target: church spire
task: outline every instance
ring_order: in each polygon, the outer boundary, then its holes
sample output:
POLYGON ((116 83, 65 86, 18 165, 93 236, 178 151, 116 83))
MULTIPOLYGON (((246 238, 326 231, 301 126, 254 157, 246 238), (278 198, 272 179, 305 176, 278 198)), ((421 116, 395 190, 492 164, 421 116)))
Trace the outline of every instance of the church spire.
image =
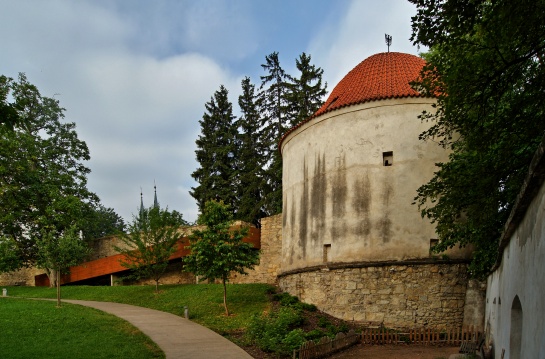
POLYGON ((141 217, 143 216, 144 208, 143 202, 143 198, 142 187, 141 190, 141 200, 139 212, 141 217))
POLYGON ((159 204, 157 198, 157 194, 155 180, 154 181, 154 208, 159 208, 159 204))

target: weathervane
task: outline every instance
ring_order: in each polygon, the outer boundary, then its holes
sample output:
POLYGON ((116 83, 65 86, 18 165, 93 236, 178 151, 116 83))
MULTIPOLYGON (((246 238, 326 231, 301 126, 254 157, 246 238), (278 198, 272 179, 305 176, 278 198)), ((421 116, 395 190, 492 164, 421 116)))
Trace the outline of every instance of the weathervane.
POLYGON ((385 34, 385 41, 387 45, 388 49, 388 53, 389 52, 389 48, 392 42, 392 36, 387 34, 385 34))

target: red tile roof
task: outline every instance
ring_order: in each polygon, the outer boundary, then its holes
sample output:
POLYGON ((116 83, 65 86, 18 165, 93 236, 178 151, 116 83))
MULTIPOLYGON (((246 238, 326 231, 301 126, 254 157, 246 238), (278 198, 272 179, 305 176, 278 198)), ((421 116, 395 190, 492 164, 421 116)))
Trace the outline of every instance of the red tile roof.
POLYGON ((372 55, 360 63, 343 78, 333 90, 324 105, 312 116, 298 125, 290 129, 280 140, 280 145, 287 135, 305 123, 318 116, 341 108, 362 103, 386 99, 424 96, 412 89, 409 83, 417 79, 425 63, 422 58, 409 54, 394 52, 389 52, 372 55))

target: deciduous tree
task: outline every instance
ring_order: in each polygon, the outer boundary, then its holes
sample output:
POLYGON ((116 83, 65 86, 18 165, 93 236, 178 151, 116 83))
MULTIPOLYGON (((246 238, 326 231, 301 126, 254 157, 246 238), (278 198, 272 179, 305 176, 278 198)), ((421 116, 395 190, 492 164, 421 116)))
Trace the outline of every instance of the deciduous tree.
POLYGON ((42 236, 36 241, 37 251, 37 255, 36 264, 38 268, 46 269, 56 276, 57 300, 57 306, 61 307, 61 285, 60 280, 61 274, 68 274, 70 267, 80 264, 90 253, 90 249, 80 236, 76 227, 72 226, 63 231, 63 233, 58 233, 57 229, 53 227, 46 227, 42 228, 42 236))
POLYGON ((471 267, 472 273, 477 276, 485 276, 496 259, 499 238, 527 172, 532 157, 545 132, 545 108, 543 97, 545 90, 545 1, 511 0, 490 1, 486 0, 472 1, 443 0, 439 1, 411 0, 417 7, 417 14, 412 21, 414 43, 430 47, 430 51, 426 56, 428 64, 422 73, 422 79, 416 84, 421 90, 438 97, 437 110, 422 114, 422 119, 432 123, 431 128, 420 136, 425 140, 434 140, 452 151, 447 163, 438 164, 438 170, 430 181, 419 188, 416 200, 422 210, 422 214, 436 223, 440 241, 436 249, 440 251, 458 244, 464 245, 473 244, 476 249, 471 267))
MULTIPOLYGON (((28 82, 25 74, 20 74, 17 82, 10 78, 2 77, 0 83, 0 100, 4 109, 8 108, 11 115, 16 116, 11 129, 1 128, 0 133, 0 237, 1 247, 14 249, 6 263, 0 267, 14 270, 24 266, 30 266, 36 263, 39 248, 36 244, 43 236, 43 229, 48 228, 49 233, 60 235, 75 225, 81 230, 83 214, 88 206, 98 201, 97 197, 87 189, 87 175, 90 171, 83 163, 91 158, 85 142, 78 138, 75 128, 75 124, 62 122, 64 110, 56 99, 42 96, 36 87, 28 82), (14 260, 13 253, 17 254, 18 260, 14 260)), ((54 285, 55 279, 50 277, 50 282, 54 285)), ((7 258, 1 257, 1 263, 7 258)))
POLYGON ((223 297, 226 316, 230 315, 227 304, 227 289, 226 285, 232 272, 246 274, 246 269, 252 269, 259 261, 259 251, 249 244, 242 241, 248 231, 247 227, 237 230, 232 230, 233 218, 232 211, 221 201, 207 201, 197 223, 206 227, 201 230, 196 230, 189 236, 190 242, 188 248, 191 252, 184 260, 186 270, 211 281, 218 279, 222 282, 224 293, 223 297))
POLYGON ((168 209, 161 209, 157 206, 153 206, 149 208, 142 208, 137 216, 133 216, 133 222, 128 226, 127 233, 120 233, 119 238, 123 245, 114 247, 116 250, 124 255, 121 261, 122 266, 133 271, 132 277, 136 279, 147 278, 152 278, 155 282, 155 290, 158 292, 159 283, 168 265, 170 256, 175 252, 177 243, 181 236, 181 228, 187 224, 180 213, 176 211, 169 212, 168 209))

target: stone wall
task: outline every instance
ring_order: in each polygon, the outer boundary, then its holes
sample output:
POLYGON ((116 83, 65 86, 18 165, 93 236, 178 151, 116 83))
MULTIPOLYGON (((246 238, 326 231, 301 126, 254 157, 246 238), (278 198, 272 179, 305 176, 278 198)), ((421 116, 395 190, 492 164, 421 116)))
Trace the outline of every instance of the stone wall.
POLYGON ((282 214, 268 217, 261 219, 261 251, 259 264, 252 270, 248 271, 248 275, 244 275, 234 274, 230 279, 230 283, 260 283, 277 284, 277 276, 280 270, 282 247, 282 214))
POLYGON ((34 277, 36 275, 43 274, 45 271, 35 268, 24 268, 18 271, 5 273, 0 273, 0 286, 35 286, 34 277))
POLYGON ((333 316, 347 320, 353 320, 364 325, 383 325, 390 328, 427 327, 444 329, 461 327, 463 323, 464 310, 468 280, 467 265, 462 263, 431 264, 367 266, 333 269, 324 268, 279 276, 279 284, 281 289, 299 297, 302 301, 315 304, 319 309, 333 316))

